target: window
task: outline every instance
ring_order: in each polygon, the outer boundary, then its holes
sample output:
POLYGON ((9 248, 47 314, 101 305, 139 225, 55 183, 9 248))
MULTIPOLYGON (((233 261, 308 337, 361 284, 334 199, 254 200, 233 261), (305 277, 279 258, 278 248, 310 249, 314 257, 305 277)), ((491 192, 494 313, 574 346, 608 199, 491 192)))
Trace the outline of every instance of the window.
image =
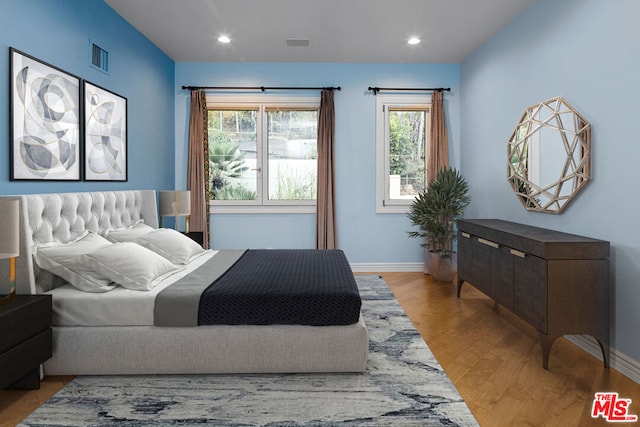
POLYGON ((430 117, 430 101, 427 97, 418 95, 377 95, 376 100, 376 211, 380 213, 402 213, 406 212, 416 196, 425 189, 426 173, 426 152, 428 145, 428 141, 430 117))
POLYGON ((319 98, 243 97, 225 98, 213 97, 207 98, 210 175, 213 198, 212 202, 217 212, 315 212, 317 176, 317 129, 319 98))

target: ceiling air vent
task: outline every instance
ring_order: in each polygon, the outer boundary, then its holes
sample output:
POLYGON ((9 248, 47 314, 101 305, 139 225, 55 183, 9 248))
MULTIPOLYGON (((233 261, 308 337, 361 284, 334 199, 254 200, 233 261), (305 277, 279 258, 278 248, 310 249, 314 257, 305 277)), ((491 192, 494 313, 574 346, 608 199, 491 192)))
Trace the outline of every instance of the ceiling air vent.
POLYGON ((309 46, 309 40, 307 39, 287 39, 286 42, 286 46, 295 47, 305 47, 309 46))
POLYGON ((90 56, 91 66, 96 68, 108 74, 109 68, 109 52, 104 49, 93 42, 90 42, 90 56))

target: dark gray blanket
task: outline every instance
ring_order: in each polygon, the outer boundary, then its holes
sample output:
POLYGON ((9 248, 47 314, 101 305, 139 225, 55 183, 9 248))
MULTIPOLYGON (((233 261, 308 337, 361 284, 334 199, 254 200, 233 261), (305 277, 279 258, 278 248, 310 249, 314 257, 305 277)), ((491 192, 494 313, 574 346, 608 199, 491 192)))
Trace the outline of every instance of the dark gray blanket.
POLYGON ((156 298, 154 325, 159 326, 188 326, 222 324, 232 325, 247 324, 253 325, 292 324, 320 326, 353 324, 359 321, 361 302, 359 292, 350 266, 343 252, 339 250, 249 250, 245 251, 221 251, 196 270, 160 292, 156 298))
POLYGON ((355 278, 344 253, 340 250, 273 250, 249 250, 223 275, 202 293, 199 311, 199 325, 221 324, 232 325, 265 325, 278 324, 324 326, 353 324, 359 321, 361 301, 355 278))

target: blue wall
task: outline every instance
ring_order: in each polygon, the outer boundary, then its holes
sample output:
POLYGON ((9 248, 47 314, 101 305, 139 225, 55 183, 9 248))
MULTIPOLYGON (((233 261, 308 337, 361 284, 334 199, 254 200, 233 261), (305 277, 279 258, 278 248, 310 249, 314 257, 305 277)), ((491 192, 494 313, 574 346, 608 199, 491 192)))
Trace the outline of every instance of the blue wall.
MULTIPOLYGON (((176 63, 176 179, 178 188, 185 187, 188 123, 189 93, 181 89, 181 85, 215 86, 341 86, 342 90, 335 93, 336 124, 336 163, 337 221, 339 245, 352 263, 404 263, 423 262, 422 248, 417 240, 408 238, 406 232, 412 228, 405 214, 375 214, 375 97, 366 89, 370 86, 391 87, 451 87, 452 91, 445 95, 452 163, 456 165, 459 153, 459 65, 400 64, 258 63, 176 63)), ((212 216, 212 247, 217 248, 243 247, 256 248, 315 248, 315 215, 269 214, 214 214, 212 216)))
POLYGON ((538 0, 461 65, 461 169, 472 184, 473 201, 467 217, 496 217, 611 241, 612 281, 612 344, 620 352, 640 362, 640 340, 637 329, 640 324, 640 288, 637 283, 640 276, 640 233, 637 219, 640 203, 634 187, 640 179, 638 164, 640 146, 636 123, 639 114, 640 84, 640 36, 637 19, 640 14, 640 3, 635 0, 602 1, 598 0, 538 0), (592 180, 560 215, 529 212, 524 209, 506 182, 506 144, 525 107, 556 96, 562 96, 592 124, 592 180))
POLYGON ((94 191, 117 189, 165 189, 174 187, 174 98, 173 94, 174 62, 101 0, 67 0, 61 1, 39 0, 0 0, 0 113, 0 194, 12 194, 69 191, 94 191), (128 99, 128 182, 61 182, 9 181, 9 151, 10 127, 9 50, 10 46, 60 68, 81 78, 110 90, 128 99), (110 73, 106 74, 89 66, 89 42, 90 38, 109 51, 110 73))

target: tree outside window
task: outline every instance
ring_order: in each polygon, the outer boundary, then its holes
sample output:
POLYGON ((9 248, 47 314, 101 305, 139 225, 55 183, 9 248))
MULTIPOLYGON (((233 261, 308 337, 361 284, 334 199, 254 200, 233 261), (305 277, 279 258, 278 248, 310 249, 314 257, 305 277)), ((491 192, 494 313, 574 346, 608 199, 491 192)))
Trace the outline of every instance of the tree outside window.
POLYGON ((426 112, 422 110, 397 110, 389 109, 389 159, 390 179, 395 176, 399 177, 399 188, 397 194, 390 194, 390 198, 413 198, 425 189, 425 122, 426 112))

